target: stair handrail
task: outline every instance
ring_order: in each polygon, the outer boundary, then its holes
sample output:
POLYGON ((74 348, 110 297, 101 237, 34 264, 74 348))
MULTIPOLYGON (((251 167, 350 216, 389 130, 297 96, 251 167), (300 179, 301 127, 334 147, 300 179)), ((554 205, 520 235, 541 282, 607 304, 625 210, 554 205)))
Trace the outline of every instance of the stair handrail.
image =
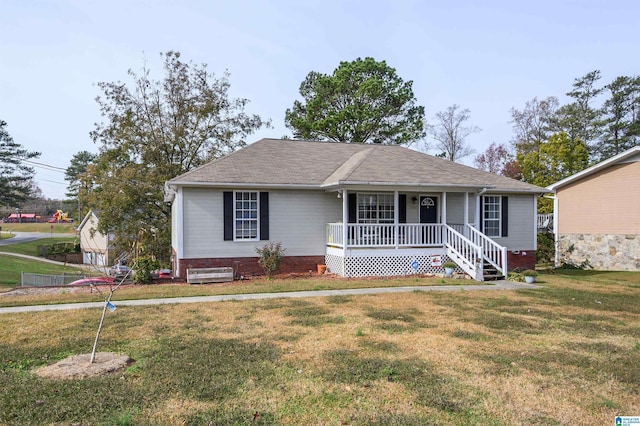
POLYGON ((473 243, 481 248, 482 258, 498 270, 505 278, 507 274, 507 253, 506 248, 500 245, 492 239, 488 237, 477 229, 466 224, 466 229, 470 239, 473 243))
POLYGON ((479 281, 483 280, 482 250, 481 247, 450 226, 445 224, 444 226, 445 234, 445 245, 448 250, 448 256, 466 272, 475 279, 479 281))

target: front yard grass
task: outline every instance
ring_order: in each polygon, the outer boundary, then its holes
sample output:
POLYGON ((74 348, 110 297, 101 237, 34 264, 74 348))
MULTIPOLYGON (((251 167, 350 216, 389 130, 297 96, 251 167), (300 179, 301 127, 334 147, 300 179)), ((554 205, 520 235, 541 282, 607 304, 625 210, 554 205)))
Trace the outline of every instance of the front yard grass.
MULTIPOLYGON (((388 278, 376 280, 372 279, 350 279, 310 276, 303 276, 283 279, 274 279, 268 280, 261 277, 228 283, 200 285, 190 285, 182 283, 155 285, 134 285, 121 288, 114 295, 113 300, 131 300, 144 299, 237 294, 286 292, 380 287, 421 286, 446 285, 474 285, 479 283, 471 280, 459 279, 444 279, 440 277, 417 278, 413 277, 388 278)), ((97 292, 71 293, 62 286, 55 294, 39 294, 19 295, 0 298, 0 307, 42 304, 71 303, 98 301, 102 300, 97 292)), ((88 275, 92 271, 85 271, 88 275)))
POLYGON ((100 313, 99 309, 0 315, 0 425, 76 424, 171 424, 412 425, 613 424, 616 415, 637 415, 640 400, 640 273, 559 272, 541 276, 544 288, 538 290, 422 292, 379 295, 129 307, 120 307, 107 317, 98 350, 125 353, 137 360, 123 372, 108 376, 81 380, 38 379, 31 370, 74 354, 90 352, 100 313))

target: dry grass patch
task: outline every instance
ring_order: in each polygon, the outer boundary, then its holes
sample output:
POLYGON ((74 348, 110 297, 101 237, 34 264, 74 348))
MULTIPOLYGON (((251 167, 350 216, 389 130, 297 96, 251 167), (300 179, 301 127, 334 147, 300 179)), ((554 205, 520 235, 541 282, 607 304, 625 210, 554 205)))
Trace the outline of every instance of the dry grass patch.
POLYGON ((637 367, 640 361, 640 340, 633 330, 640 328, 640 313, 628 304, 640 304, 640 296, 629 291, 634 281, 625 280, 608 282, 600 275, 584 282, 573 276, 547 278, 546 288, 534 291, 415 293, 322 298, 265 300, 203 304, 121 307, 107 317, 99 350, 125 353, 138 361, 117 378, 107 377, 71 381, 65 385, 30 374, 33 369, 90 349, 100 310, 22 314, 0 316, 0 371, 0 424, 237 424, 408 425, 437 424, 474 425, 547 424, 610 424, 615 414, 630 413, 640 405, 640 379, 637 367))

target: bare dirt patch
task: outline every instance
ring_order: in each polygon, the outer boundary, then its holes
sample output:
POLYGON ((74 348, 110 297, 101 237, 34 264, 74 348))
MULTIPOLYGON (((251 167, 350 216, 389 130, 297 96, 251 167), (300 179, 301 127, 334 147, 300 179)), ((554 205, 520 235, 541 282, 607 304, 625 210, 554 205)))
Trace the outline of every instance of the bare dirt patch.
POLYGON ((102 376, 121 371, 134 362, 129 356, 110 352, 97 352, 94 364, 90 362, 91 354, 80 354, 69 357, 54 364, 38 368, 33 372, 37 375, 44 378, 59 379, 81 379, 102 376))

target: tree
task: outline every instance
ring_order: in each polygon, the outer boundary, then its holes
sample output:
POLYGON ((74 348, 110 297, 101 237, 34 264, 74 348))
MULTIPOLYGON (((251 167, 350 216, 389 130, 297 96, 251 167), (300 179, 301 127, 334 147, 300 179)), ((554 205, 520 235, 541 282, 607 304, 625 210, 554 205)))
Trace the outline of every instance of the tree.
POLYGON ((505 145, 496 145, 494 141, 487 149, 484 153, 482 153, 475 157, 474 162, 474 166, 479 169, 492 173, 515 178, 514 173, 514 158, 505 145))
POLYGON ((444 153, 444 157, 451 161, 456 161, 472 154, 475 151, 469 146, 465 142, 466 137, 473 133, 481 131, 480 127, 465 124, 470 118, 470 109, 459 110, 460 106, 454 104, 443 111, 436 113, 435 117, 437 124, 429 127, 429 132, 436 141, 434 148, 444 153))
POLYGON ((96 155, 87 151, 81 151, 73 155, 69 167, 67 167, 65 174, 65 179, 68 183, 66 196, 70 198, 78 198, 78 197, 82 183, 82 177, 86 174, 88 166, 96 159, 96 155))
POLYGON ((567 133, 562 132, 554 134, 546 141, 542 143, 539 150, 526 154, 518 154, 517 160, 521 167, 524 181, 539 186, 545 187, 564 178, 583 170, 589 166, 588 149, 585 143, 578 139, 571 139, 567 133))
POLYGON ((600 71, 596 70, 574 80, 573 89, 565 95, 574 98, 574 102, 564 105, 557 110, 555 116, 551 121, 551 129, 556 133, 565 132, 571 140, 579 139, 585 143, 590 150, 590 154, 595 154, 597 151, 597 143, 598 139, 602 133, 602 109, 593 107, 592 103, 603 90, 601 87, 595 87, 596 83, 601 79, 600 71))
MULTIPOLYGON (((541 144, 539 150, 517 155, 517 161, 521 168, 524 181, 538 186, 545 187, 587 168, 589 164, 589 150, 585 143, 579 139, 571 139, 567 133, 562 132, 551 135, 548 140, 541 144)), ((539 213, 548 213, 553 212, 553 206, 551 200, 539 196, 538 209, 539 213)))
POLYGON ((66 196, 77 205, 78 211, 78 220, 82 219, 83 214, 81 201, 84 201, 92 186, 87 171, 96 158, 96 155, 87 151, 81 151, 73 155, 70 165, 66 170, 65 175, 65 179, 68 183, 66 196))
POLYGON ((7 123, 0 119, 0 205, 7 206, 19 206, 28 199, 32 192, 33 184, 34 168, 23 163, 33 158, 39 158, 40 152, 31 152, 25 149, 19 144, 15 142, 6 129, 7 123))
POLYGON ((513 107, 510 111, 513 125, 514 135, 512 142, 517 151, 521 153, 527 153, 538 149, 539 144, 547 139, 551 133, 550 128, 550 124, 559 106, 559 100, 555 97, 551 96, 541 100, 536 97, 529 101, 527 101, 523 110, 518 110, 513 107))
POLYGON ((285 125, 292 130, 297 138, 346 142, 390 144, 409 144, 424 137, 424 107, 417 105, 412 89, 412 81, 405 82, 396 74, 396 70, 388 66, 385 61, 377 62, 372 58, 358 59, 351 62, 341 62, 331 75, 322 74, 314 71, 310 72, 300 86, 299 91, 304 101, 296 100, 292 108, 285 111, 285 125))
POLYGON ((620 76, 604 87, 610 92, 610 98, 605 101, 603 107, 605 118, 605 127, 603 137, 599 147, 600 160, 604 160, 637 145, 640 140, 640 77, 620 76))
POLYGON ((181 61, 179 52, 170 51, 161 55, 164 62, 164 79, 154 82, 150 77, 150 70, 145 66, 140 75, 129 70, 133 83, 131 88, 124 83, 102 82, 97 84, 103 94, 96 99, 106 123, 98 123, 90 134, 94 142, 100 144, 100 153, 96 159, 91 175, 94 186, 89 195, 90 204, 102 212, 99 228, 101 232, 113 231, 121 248, 136 248, 137 253, 155 256, 164 262, 170 257, 170 207, 164 203, 163 185, 166 181, 245 145, 247 136, 268 123, 256 115, 248 115, 243 111, 249 100, 229 98, 229 73, 217 79, 205 66, 181 61))

